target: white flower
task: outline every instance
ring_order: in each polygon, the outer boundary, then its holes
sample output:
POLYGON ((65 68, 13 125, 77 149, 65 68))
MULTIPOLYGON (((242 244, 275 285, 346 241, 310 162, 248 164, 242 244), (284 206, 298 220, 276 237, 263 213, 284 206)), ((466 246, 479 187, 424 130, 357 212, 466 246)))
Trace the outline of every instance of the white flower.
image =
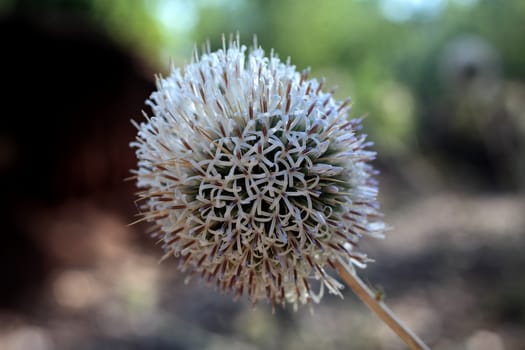
POLYGON ((373 169, 368 163, 376 154, 366 149, 365 136, 356 132, 361 120, 348 120, 349 103, 334 100, 331 94, 323 91, 323 82, 308 78, 308 71, 298 72, 289 62, 283 63, 273 53, 267 58, 259 46, 250 50, 231 39, 229 46, 214 52, 206 52, 182 69, 173 67, 168 77, 156 80, 158 89, 148 100, 154 114, 140 125, 136 142, 132 143, 138 158, 137 185, 144 190, 138 196, 144 200, 142 218, 152 222, 167 255, 180 257, 180 266, 200 275, 224 290, 232 290, 238 297, 247 292, 251 302, 266 298, 274 304, 318 302, 322 295, 323 285, 331 292, 340 295, 341 284, 324 269, 338 261, 350 268, 354 265, 363 266, 369 259, 355 248, 363 235, 380 236, 384 230, 376 199, 377 191, 373 169), (311 285, 312 278, 322 281, 320 291, 315 293, 311 285))

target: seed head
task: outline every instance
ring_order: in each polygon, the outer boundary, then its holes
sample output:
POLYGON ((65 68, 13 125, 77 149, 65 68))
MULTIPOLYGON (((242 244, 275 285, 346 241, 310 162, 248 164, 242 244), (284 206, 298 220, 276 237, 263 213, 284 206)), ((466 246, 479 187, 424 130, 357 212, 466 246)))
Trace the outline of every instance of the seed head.
POLYGON ((236 39, 214 53, 207 50, 182 69, 172 67, 169 77, 157 79, 157 89, 147 102, 154 114, 138 126, 138 138, 132 143, 138 159, 137 186, 144 190, 138 194, 143 203, 141 218, 151 222, 167 256, 179 256, 180 268, 199 275, 222 290, 231 290, 237 296, 247 294, 252 302, 265 298, 274 304, 319 302, 325 285, 331 293, 340 295, 341 284, 325 270, 337 261, 348 267, 363 266, 370 259, 356 249, 359 239, 364 235, 380 237, 384 230, 376 200, 377 190, 373 169, 368 163, 376 154, 366 149, 365 135, 358 134, 360 119, 348 120, 349 103, 334 100, 331 93, 323 91, 323 82, 308 78, 308 71, 298 72, 289 60, 285 64, 272 52, 268 58, 256 44, 249 52, 236 39), (312 280, 321 280, 319 292, 313 291, 312 280))

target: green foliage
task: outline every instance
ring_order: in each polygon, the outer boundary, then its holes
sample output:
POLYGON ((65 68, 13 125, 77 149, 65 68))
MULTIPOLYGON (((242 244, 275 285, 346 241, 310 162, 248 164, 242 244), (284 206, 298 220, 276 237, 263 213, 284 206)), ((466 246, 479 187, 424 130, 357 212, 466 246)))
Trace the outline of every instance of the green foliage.
POLYGON ((501 66, 506 78, 523 81, 525 74, 525 46, 520 29, 525 21, 525 2, 517 0, 481 0, 477 1, 437 0, 434 12, 416 7, 418 2, 406 0, 390 0, 390 4, 398 4, 397 10, 414 6, 412 15, 401 21, 390 20, 381 9, 389 0, 339 0, 327 1, 307 0, 195 0, 111 0, 13 0, 1 10, 5 12, 15 9, 57 9, 81 14, 99 24, 126 45, 141 53, 150 62, 160 63, 159 67, 165 67, 168 57, 187 61, 194 43, 199 44, 209 39, 213 48, 220 46, 221 34, 240 32, 243 42, 251 43, 253 34, 257 34, 260 43, 268 49, 273 47, 282 58, 290 56, 299 69, 312 66, 312 76, 328 76, 327 86, 339 86, 336 96, 343 98, 353 96, 353 117, 367 116, 365 124, 381 152, 392 153, 405 152, 416 140, 417 130, 440 105, 447 105, 450 114, 457 114, 465 105, 451 94, 454 90, 444 83, 442 68, 443 55, 448 44, 463 34, 476 35, 490 45, 501 58, 501 66))

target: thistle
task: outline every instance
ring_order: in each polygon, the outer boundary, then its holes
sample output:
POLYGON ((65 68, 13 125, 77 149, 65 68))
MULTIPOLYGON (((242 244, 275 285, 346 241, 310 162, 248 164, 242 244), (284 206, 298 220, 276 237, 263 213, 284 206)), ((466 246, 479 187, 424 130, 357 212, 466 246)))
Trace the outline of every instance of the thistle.
POLYGON ((348 120, 349 100, 339 101, 323 89, 323 81, 308 78, 308 70, 298 73, 289 60, 284 63, 272 52, 268 58, 257 44, 249 51, 236 40, 230 40, 228 47, 223 38, 223 48, 213 53, 208 47, 201 56, 196 51, 191 63, 182 69, 172 67, 168 78, 157 78, 157 89, 147 102, 154 114, 138 126, 138 137, 131 145, 136 148, 139 168, 135 172, 142 208, 141 219, 153 223, 153 230, 165 252, 164 258, 172 256, 179 257, 180 269, 199 275, 222 290, 233 292, 237 298, 246 293, 253 304, 262 298, 274 304, 301 304, 320 301, 325 287, 330 293, 341 295, 342 284, 325 269, 344 271, 357 278, 353 266, 363 267, 371 260, 357 248, 363 236, 382 237, 385 230, 377 200, 376 172, 369 163, 375 156, 365 135, 359 133, 360 119, 348 120), (312 283, 317 279, 320 289, 315 291, 312 283))

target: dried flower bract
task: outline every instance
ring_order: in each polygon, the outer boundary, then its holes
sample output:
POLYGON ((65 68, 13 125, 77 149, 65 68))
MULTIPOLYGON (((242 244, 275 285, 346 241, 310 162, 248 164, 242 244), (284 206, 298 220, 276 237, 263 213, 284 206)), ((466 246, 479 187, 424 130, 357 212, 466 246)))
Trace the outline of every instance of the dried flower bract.
POLYGON ((360 119, 348 120, 349 103, 334 100, 331 93, 323 91, 323 82, 308 78, 308 71, 299 73, 289 61, 283 64, 273 52, 268 58, 257 44, 249 50, 236 39, 214 53, 207 50, 182 69, 172 67, 169 77, 157 79, 157 89, 148 100, 154 114, 138 126, 138 137, 132 144, 138 158, 137 183, 142 204, 142 219, 152 222, 167 255, 179 257, 181 269, 196 273, 223 290, 232 290, 237 297, 246 293, 252 302, 265 298, 274 304, 319 302, 325 286, 331 292, 340 295, 341 284, 324 270, 338 261, 351 269, 368 261, 367 256, 355 249, 362 236, 382 236, 384 229, 376 200, 377 190, 373 168, 367 163, 376 156, 368 147, 365 136, 358 133, 360 119), (320 280, 320 291, 313 291, 312 280, 320 280))

